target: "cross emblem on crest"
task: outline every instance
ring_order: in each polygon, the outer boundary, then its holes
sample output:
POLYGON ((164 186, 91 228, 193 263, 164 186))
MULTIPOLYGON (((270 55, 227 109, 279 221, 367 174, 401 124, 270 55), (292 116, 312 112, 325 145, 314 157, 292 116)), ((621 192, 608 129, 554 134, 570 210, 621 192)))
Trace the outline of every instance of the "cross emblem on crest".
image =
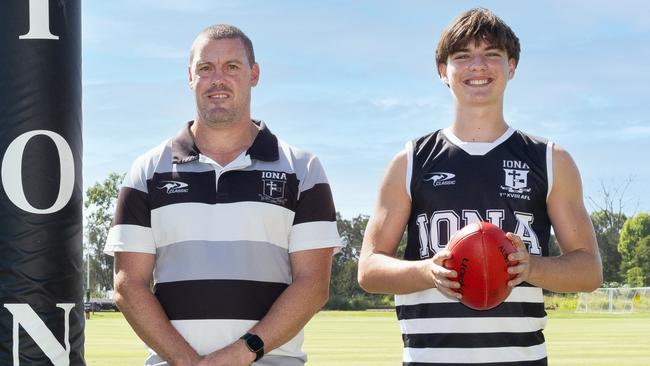
POLYGON ((503 169, 505 173, 505 186, 501 186, 502 189, 506 190, 511 193, 521 193, 528 192, 532 189, 527 187, 527 177, 529 170, 509 169, 503 169))
POLYGON ((273 198, 275 199, 284 197, 284 193, 285 181, 272 179, 263 179, 263 195, 269 198, 273 198))

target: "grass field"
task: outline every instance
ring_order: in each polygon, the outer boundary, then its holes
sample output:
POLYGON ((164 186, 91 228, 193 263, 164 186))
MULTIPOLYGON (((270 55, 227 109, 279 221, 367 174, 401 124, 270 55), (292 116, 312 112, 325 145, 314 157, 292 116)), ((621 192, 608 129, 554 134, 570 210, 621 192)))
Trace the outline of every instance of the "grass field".
MULTIPOLYGON (((550 311, 546 335, 550 365, 593 366, 650 366, 650 314, 612 315, 575 314, 571 312, 550 311)), ((321 312, 305 327, 306 338, 304 349, 310 355, 308 365, 319 366, 391 366, 401 365, 401 338, 397 321, 393 312, 321 312)), ((142 365, 146 353, 143 345, 119 313, 96 313, 86 324, 86 359, 89 366, 135 366, 142 365)))

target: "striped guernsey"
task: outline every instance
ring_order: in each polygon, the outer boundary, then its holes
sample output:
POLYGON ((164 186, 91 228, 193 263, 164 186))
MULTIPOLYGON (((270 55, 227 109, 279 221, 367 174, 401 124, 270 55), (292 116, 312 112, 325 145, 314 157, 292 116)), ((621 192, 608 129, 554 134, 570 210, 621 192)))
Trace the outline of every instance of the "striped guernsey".
MULTIPOLYGON (((488 221, 520 236, 532 255, 548 255, 548 243, 551 227, 546 208, 546 201, 552 185, 552 144, 510 128, 493 143, 463 143, 446 128, 407 143, 407 192, 411 199, 411 212, 408 224, 408 238, 405 260, 419 260, 432 257, 446 246, 451 236, 465 225, 481 221, 488 221)), ((443 365, 481 365, 485 366, 546 365, 546 349, 542 331, 546 323, 542 289, 524 283, 514 289, 505 302, 495 308, 485 311, 474 310, 442 295, 436 288, 395 297, 397 316, 400 323, 404 345, 403 362, 404 366, 443 365)))
MULTIPOLYGON (((222 348, 237 340, 265 315, 273 303, 291 282, 290 252, 339 246, 334 207, 330 188, 319 160, 310 153, 296 149, 277 139, 262 122, 255 121, 260 130, 252 146, 224 168, 200 153, 194 144, 190 131, 191 122, 174 137, 137 159, 120 190, 114 221, 107 240, 106 253, 122 251, 155 254, 154 291, 172 324, 199 354, 206 354, 222 348)), ((266 365, 302 365, 307 358, 301 349, 303 335, 301 331, 295 338, 267 354, 259 363, 266 365)), ((146 365, 157 365, 163 362, 152 350, 146 365)))

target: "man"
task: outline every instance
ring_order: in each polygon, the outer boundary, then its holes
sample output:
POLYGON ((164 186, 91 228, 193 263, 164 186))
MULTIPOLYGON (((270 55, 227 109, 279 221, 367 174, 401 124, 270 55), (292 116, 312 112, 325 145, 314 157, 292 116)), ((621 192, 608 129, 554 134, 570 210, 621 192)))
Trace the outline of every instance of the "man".
POLYGON ((450 127, 411 141, 391 162, 381 186, 377 206, 366 230, 359 266, 359 283, 369 292, 396 294, 395 301, 404 341, 403 365, 547 365, 547 356, 542 331, 546 322, 542 289, 559 292, 592 291, 602 283, 602 268, 594 232, 584 205, 579 173, 569 154, 557 145, 513 129, 505 121, 503 115, 503 98, 507 82, 514 76, 519 57, 519 39, 502 20, 486 9, 474 9, 460 15, 441 36, 436 52, 436 61, 440 78, 449 88, 455 100, 455 115, 450 127), (443 268, 443 261, 451 255, 444 249, 450 237, 464 226, 479 221, 489 221, 505 230, 518 250, 508 258, 520 263, 507 269, 515 277, 507 284, 514 289, 504 303, 489 311, 475 311, 459 303, 457 273, 443 268), (557 257, 549 257, 548 243, 552 226, 563 253, 557 257), (404 260, 393 257, 406 225, 408 238, 404 260))
POLYGON ((176 136, 137 159, 120 190, 113 226, 110 231, 106 251, 115 255, 115 301, 135 331, 151 349, 145 365, 266 365, 303 365, 307 358, 301 349, 303 337, 302 327, 327 301, 332 252, 340 244, 331 192, 319 160, 310 153, 296 149, 277 139, 262 122, 250 120, 251 88, 257 85, 260 73, 249 38, 237 28, 227 25, 214 25, 201 32, 192 45, 189 68, 189 83, 196 96, 197 114, 176 136), (153 294, 149 287, 153 279, 153 294))

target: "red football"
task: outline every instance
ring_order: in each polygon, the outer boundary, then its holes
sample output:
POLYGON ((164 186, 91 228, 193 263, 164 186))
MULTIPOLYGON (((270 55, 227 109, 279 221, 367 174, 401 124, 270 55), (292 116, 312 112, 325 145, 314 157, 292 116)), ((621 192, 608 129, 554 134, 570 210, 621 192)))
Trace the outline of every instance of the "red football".
POLYGON ((461 303, 475 310, 486 310, 495 307, 503 302, 511 292, 511 288, 506 284, 513 276, 507 273, 508 266, 516 263, 510 262, 507 258, 509 254, 516 251, 515 247, 500 228, 487 222, 467 225, 452 237, 447 247, 453 257, 444 261, 444 267, 455 270, 459 276, 455 279, 462 285, 456 292, 462 294, 461 303))

